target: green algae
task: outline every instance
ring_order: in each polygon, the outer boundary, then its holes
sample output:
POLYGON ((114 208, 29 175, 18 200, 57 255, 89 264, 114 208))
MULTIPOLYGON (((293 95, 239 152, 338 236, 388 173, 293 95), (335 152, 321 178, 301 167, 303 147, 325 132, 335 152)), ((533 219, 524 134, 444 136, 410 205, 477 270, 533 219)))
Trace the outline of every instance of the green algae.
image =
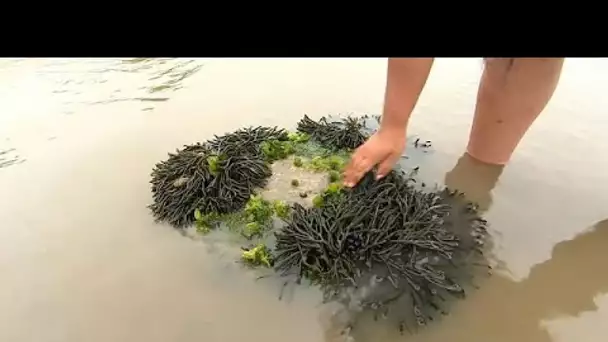
POLYGON ((241 260, 247 265, 255 267, 259 266, 270 267, 272 266, 271 259, 270 249, 264 244, 261 243, 250 249, 244 249, 241 255, 241 260))

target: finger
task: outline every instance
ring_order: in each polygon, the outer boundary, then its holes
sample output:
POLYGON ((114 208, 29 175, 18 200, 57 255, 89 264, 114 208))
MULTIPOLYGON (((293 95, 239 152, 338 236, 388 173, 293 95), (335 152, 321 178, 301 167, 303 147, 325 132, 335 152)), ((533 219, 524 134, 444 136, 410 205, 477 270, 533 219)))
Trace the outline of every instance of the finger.
POLYGON ((376 164, 376 160, 368 157, 360 158, 351 170, 346 181, 346 186, 351 187, 358 183, 365 174, 372 169, 372 167, 376 164))
POLYGON ((355 175, 357 171, 361 166, 360 165, 364 163, 365 158, 364 155, 365 155, 363 151, 356 151, 353 155, 347 167, 345 168, 343 176, 344 180, 344 185, 348 187, 354 186, 355 179, 355 175))
POLYGON ((353 152, 347 165, 344 169, 344 174, 351 172, 357 167, 357 165, 361 163, 363 159, 367 158, 368 153, 365 148, 365 146, 361 146, 353 151, 353 152))
POLYGON ((376 179, 380 179, 386 176, 392 170, 394 166, 400 158, 400 154, 396 153, 393 153, 381 162, 379 163, 377 172, 376 177, 376 179))
POLYGON ((353 187, 356 183, 356 175, 365 163, 365 160, 367 160, 367 153, 364 149, 360 149, 356 150, 352 156, 349 164, 344 173, 344 185, 348 187, 353 187))
POLYGON ((362 152, 359 148, 353 152, 353 153, 348 163, 345 167, 343 171, 343 176, 346 178, 348 174, 350 174, 355 167, 355 166, 358 162, 358 161, 361 157, 362 152))

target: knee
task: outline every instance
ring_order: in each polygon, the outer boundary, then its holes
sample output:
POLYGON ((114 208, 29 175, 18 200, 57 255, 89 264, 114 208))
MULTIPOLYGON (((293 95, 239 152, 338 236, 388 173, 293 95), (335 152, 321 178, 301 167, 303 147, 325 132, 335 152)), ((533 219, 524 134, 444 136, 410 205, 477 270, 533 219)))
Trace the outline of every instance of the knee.
POLYGON ((509 69, 514 65, 516 58, 484 58, 484 67, 486 68, 499 69, 504 69, 505 71, 509 69))
POLYGON ((502 84, 509 83, 515 79, 533 80, 540 80, 549 81, 552 83, 557 82, 561 74, 562 67, 564 62, 564 58, 484 58, 484 63, 485 73, 488 78, 502 84))
POLYGON ((559 68, 561 71, 561 66, 563 65, 565 58, 484 58, 484 65, 486 68, 501 69, 505 71, 509 71, 515 68, 527 69, 530 68, 548 68, 552 69, 559 68))

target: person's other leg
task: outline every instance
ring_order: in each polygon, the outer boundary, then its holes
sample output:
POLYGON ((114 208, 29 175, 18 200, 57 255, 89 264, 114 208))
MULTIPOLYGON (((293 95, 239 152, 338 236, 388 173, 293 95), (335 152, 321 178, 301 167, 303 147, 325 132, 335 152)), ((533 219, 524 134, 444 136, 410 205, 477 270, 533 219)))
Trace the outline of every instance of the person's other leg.
POLYGON ((467 150, 468 154, 474 158, 486 163, 495 164, 506 164, 522 138, 534 121, 543 110, 555 91, 561 73, 564 58, 518 58, 514 59, 502 58, 486 58, 477 96, 477 102, 467 150))

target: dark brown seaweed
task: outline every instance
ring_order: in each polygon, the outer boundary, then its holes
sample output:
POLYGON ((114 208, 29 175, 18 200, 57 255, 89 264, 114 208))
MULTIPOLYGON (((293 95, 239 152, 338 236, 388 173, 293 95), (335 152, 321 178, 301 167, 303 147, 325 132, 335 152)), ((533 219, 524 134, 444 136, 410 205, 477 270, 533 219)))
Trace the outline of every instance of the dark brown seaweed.
POLYGON ((241 210, 256 188, 264 187, 272 173, 260 150, 260 143, 269 140, 287 140, 287 132, 276 128, 257 127, 243 129, 221 136, 216 136, 210 141, 187 146, 169 155, 168 159, 157 164, 153 170, 151 183, 154 203, 149 207, 158 221, 165 221, 177 228, 182 228, 194 222, 193 212, 197 209, 204 214, 210 213, 225 214, 241 210))
POLYGON ((481 254, 477 253, 483 243, 485 228, 472 216, 466 219, 466 227, 453 228, 452 206, 448 204, 449 192, 432 193, 419 191, 402 172, 394 171, 380 181, 375 181, 372 171, 353 189, 343 191, 340 195, 327 198, 321 207, 305 208, 298 204, 294 204, 291 216, 282 230, 276 233, 276 246, 274 252, 275 269, 284 276, 296 274, 298 279, 306 277, 322 287, 327 300, 354 300, 348 289, 368 287, 367 295, 357 299, 362 307, 384 315, 390 309, 398 308, 401 323, 407 324, 408 317, 412 317, 417 325, 424 325, 438 314, 446 314, 446 300, 450 297, 464 297, 467 278, 467 269, 474 258, 482 259, 481 254))
POLYGON ((297 124, 298 131, 309 134, 315 140, 325 147, 333 150, 348 149, 346 150, 354 149, 361 145, 368 139, 368 135, 363 132, 363 128, 365 128, 365 120, 362 118, 347 117, 338 121, 328 121, 327 117, 322 117, 318 122, 305 115, 297 124))

